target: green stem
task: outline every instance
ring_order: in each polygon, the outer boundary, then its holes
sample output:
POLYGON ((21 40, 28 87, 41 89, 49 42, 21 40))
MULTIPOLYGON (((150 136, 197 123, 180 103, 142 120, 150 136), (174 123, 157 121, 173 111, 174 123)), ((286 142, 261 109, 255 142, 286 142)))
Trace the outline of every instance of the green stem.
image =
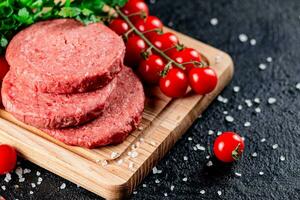
POLYGON ((164 58, 172 64, 173 64, 178 67, 182 69, 185 69, 183 65, 179 63, 176 62, 167 55, 162 51, 154 46, 140 31, 136 29, 136 28, 132 23, 128 17, 118 8, 116 8, 116 11, 126 22, 140 38, 142 38, 147 44, 148 45, 158 53, 164 58))

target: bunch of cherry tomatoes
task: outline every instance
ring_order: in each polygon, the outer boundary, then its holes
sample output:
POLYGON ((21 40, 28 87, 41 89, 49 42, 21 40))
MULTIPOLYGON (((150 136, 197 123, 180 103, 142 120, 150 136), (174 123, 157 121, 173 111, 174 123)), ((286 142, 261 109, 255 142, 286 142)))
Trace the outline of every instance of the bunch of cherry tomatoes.
POLYGON ((117 18, 111 21, 109 27, 117 33, 118 35, 125 36, 126 47, 125 64, 134 67, 144 82, 152 85, 159 84, 161 91, 166 95, 174 98, 181 97, 185 95, 189 86, 198 94, 204 95, 213 91, 217 84, 218 80, 216 73, 211 67, 204 67, 200 53, 196 49, 185 47, 181 45, 177 36, 170 32, 163 32, 163 24, 159 18, 149 15, 149 10, 147 4, 142 0, 129 0, 128 2, 121 10, 129 19, 134 26, 147 40, 151 42, 152 46, 149 46, 145 40, 139 36, 125 20, 121 18, 117 18))

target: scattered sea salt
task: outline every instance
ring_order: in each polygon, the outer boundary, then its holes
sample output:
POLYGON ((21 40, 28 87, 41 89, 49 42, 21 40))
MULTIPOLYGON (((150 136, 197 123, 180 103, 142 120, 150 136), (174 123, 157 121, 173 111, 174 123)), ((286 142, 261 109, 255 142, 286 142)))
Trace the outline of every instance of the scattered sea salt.
POLYGON ((238 105, 238 110, 242 110, 243 109, 242 105, 238 105))
POLYGON ((157 183, 159 183, 161 182, 157 179, 156 178, 155 183, 159 184, 157 183))
POLYGON ((277 100, 275 98, 271 97, 269 98, 268 99, 268 103, 271 104, 277 103, 276 102, 277 100))
POLYGON ((185 156, 183 157, 184 161, 187 161, 189 159, 187 158, 189 157, 185 156))
POLYGON ((221 191, 217 191, 217 193, 220 197, 222 194, 222 192, 221 191))
POLYGON ((145 184, 143 184, 142 187, 146 188, 148 186, 145 184))
POLYGON ((171 27, 175 24, 171 21, 169 23, 168 21, 168 26, 171 27))
POLYGON ((266 60, 267 62, 271 63, 273 61, 272 57, 267 57, 266 60))
POLYGON ((136 151, 132 151, 128 152, 128 155, 132 158, 136 158, 138 156, 138 152, 136 151))
POLYGON ((185 178, 181 179, 185 182, 187 181, 187 177, 183 177, 185 178))
POLYGON ((157 167, 153 167, 152 172, 153 174, 157 174, 158 170, 157 167))
POLYGON ((240 91, 240 87, 238 86, 234 86, 233 89, 234 92, 237 93, 240 91))
POLYGON ((208 130, 208 135, 213 135, 214 133, 214 131, 210 130, 208 130))
POLYGON ((66 188, 66 184, 64 183, 62 183, 60 187, 61 191, 62 190, 66 188))
POLYGON ((207 154, 206 159, 209 159, 210 157, 210 155, 208 155, 207 154))
POLYGON ((245 102, 248 107, 252 107, 252 105, 253 105, 251 100, 249 99, 245 99, 245 102))
POLYGON ((261 109, 262 108, 258 107, 256 108, 255 109, 256 114, 257 113, 261 113, 261 109))
POLYGON ((121 159, 117 161, 117 165, 122 165, 123 161, 123 159, 121 159))
POLYGON ((240 34, 239 36, 239 40, 242 42, 246 42, 248 40, 248 36, 245 34, 240 34))
POLYGON ((130 170, 134 170, 134 164, 131 160, 128 165, 128 167, 130 170))
POLYGON ((266 64, 260 63, 262 64, 258 64, 260 65, 258 66, 260 70, 265 70, 267 68, 266 64))
POLYGON ((193 140, 192 137, 188 137, 188 140, 191 141, 193 140))
POLYGON ((285 157, 284 156, 280 156, 280 160, 283 161, 285 161, 285 157))
POLYGON ((257 153, 255 151, 253 154, 252 152, 252 157, 257 157, 257 153))
POLYGON ((196 146, 198 150, 205 151, 205 147, 204 147, 199 144, 196 145, 196 146))
POLYGON ((255 97, 253 101, 258 104, 260 103, 260 99, 256 97, 256 99, 255 97))
POLYGON ((167 197, 169 195, 166 193, 164 193, 164 196, 167 197))
POLYGON ((136 193, 137 195, 137 191, 133 191, 134 196, 136 193))
POLYGON ((116 152, 112 152, 111 155, 111 159, 116 159, 119 155, 120 154, 116 152))
POLYGON ((225 120, 228 122, 233 122, 234 120, 234 118, 232 116, 228 115, 225 117, 225 120))
POLYGON ((259 171, 259 175, 262 175, 260 176, 264 175, 264 172, 261 171, 260 173, 259 171))
POLYGON ((23 174, 27 174, 31 172, 31 170, 26 168, 23 170, 23 174))
POLYGON ((246 127, 250 127, 251 125, 251 123, 247 121, 247 122, 244 123, 245 128, 246 127))
POLYGON ((228 111, 223 111, 223 114, 226 115, 228 114, 228 111))
POLYGON ((297 83, 295 87, 296 87, 296 89, 300 90, 300 83, 297 83))
POLYGON ((198 150, 196 146, 193 146, 193 150, 196 151, 198 150))
POLYGON ((175 187, 174 185, 171 185, 170 190, 173 191, 175 187))
POLYGON ((6 186, 2 185, 4 186, 1 186, 1 188, 4 192, 6 190, 6 186))
POLYGON ((243 176, 242 175, 241 173, 235 172, 235 175, 239 177, 243 176))
POLYGON ((41 174, 38 170, 36 173, 37 176, 40 176, 41 174))
POLYGON ((221 131, 217 131, 217 136, 221 135, 223 133, 221 131))
POLYGON ((25 181, 25 178, 19 178, 19 181, 20 183, 25 181))
POLYGON ((216 18, 212 18, 210 21, 211 25, 216 26, 218 23, 218 19, 216 18))
POLYGON ((33 191, 31 191, 28 193, 32 195, 33 193, 33 191))
POLYGON ((250 43, 252 46, 256 45, 256 39, 252 39, 251 38, 250 43))
POLYGON ((220 95, 217 97, 217 99, 218 101, 226 104, 227 102, 228 104, 228 99, 220 95))
POLYGON ((272 145, 273 150, 274 149, 277 149, 278 148, 278 144, 276 144, 272 145))
POLYGON ((220 55, 216 55, 218 56, 215 56, 215 63, 217 64, 221 62, 222 58, 220 55))
POLYGON ((205 190, 200 190, 200 194, 205 194, 205 190))
POLYGON ((8 183, 9 182, 11 182, 9 181, 13 178, 11 178, 11 174, 10 173, 6 173, 6 177, 5 175, 4 181, 8 183))
POLYGON ((209 167, 213 165, 213 162, 212 161, 208 161, 206 165, 209 167))
POLYGON ((267 139, 263 138, 260 140, 262 143, 266 141, 266 140, 267 139))
POLYGON ((106 160, 104 160, 101 162, 102 166, 107 166, 108 165, 108 161, 106 160))

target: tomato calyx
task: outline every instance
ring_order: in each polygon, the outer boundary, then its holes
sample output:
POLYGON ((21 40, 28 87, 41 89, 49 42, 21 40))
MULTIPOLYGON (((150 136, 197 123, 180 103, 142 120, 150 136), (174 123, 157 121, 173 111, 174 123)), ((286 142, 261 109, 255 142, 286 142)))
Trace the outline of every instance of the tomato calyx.
POLYGON ((236 161, 239 160, 243 152, 240 148, 240 142, 234 150, 233 149, 231 156, 232 154, 232 158, 236 161))

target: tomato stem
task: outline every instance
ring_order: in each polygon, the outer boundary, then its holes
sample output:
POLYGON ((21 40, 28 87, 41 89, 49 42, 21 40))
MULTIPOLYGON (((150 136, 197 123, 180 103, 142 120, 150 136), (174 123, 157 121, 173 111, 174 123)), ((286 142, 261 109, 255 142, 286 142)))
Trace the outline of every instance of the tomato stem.
MULTIPOLYGON (((169 61, 169 67, 173 64, 179 68, 184 69, 185 69, 183 65, 177 62, 172 59, 162 51, 156 47, 145 37, 143 33, 142 33, 135 27, 131 21, 128 16, 127 16, 117 7, 116 6, 116 11, 126 22, 137 35, 147 43, 147 45, 153 49, 160 55, 168 61, 169 61)), ((167 69, 167 66, 166 67, 167 69)))

